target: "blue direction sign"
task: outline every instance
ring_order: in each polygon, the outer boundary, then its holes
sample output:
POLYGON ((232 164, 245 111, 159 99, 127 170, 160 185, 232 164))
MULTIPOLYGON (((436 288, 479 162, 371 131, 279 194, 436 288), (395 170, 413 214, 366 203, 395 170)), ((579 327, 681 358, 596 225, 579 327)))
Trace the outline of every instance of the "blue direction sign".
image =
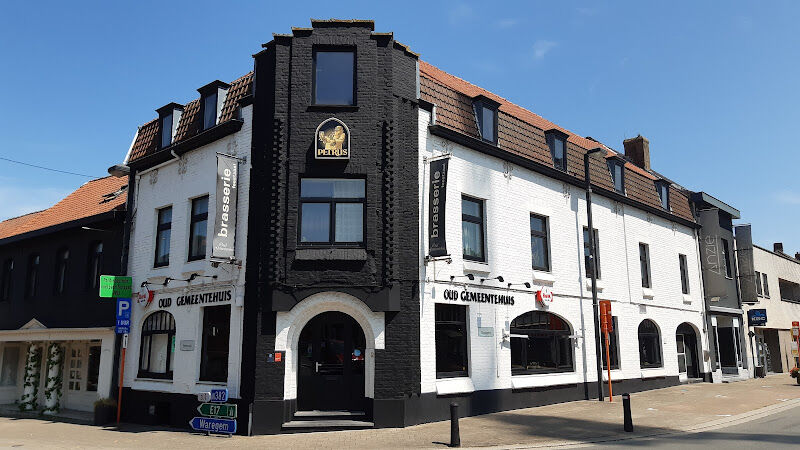
POLYGON ((115 332, 118 334, 127 334, 130 332, 131 304, 131 298, 118 298, 116 308, 116 323, 115 332))
POLYGON ((210 390, 210 399, 207 401, 222 403, 228 401, 228 389, 227 388, 223 389, 214 389, 210 390))
POLYGON ((199 417, 194 417, 189 423, 191 428, 196 431, 210 432, 215 433, 232 434, 236 433, 237 425, 236 420, 199 417))

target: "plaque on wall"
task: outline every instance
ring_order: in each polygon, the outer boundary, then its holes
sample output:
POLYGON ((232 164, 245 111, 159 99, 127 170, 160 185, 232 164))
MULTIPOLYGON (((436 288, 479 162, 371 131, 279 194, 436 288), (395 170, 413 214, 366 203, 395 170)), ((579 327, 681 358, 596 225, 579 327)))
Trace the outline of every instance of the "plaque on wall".
POLYGON ((316 129, 315 138, 315 159, 349 160, 350 156, 350 136, 348 127, 341 120, 334 118, 329 118, 321 123, 316 129))

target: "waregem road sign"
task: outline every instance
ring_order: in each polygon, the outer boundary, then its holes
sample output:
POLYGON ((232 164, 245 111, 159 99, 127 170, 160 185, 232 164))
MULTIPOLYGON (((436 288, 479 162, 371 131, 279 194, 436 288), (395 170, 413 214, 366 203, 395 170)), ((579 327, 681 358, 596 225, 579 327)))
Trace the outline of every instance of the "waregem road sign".
POLYGON ((198 431, 218 433, 231 434, 236 433, 237 423, 235 420, 198 417, 194 417, 189 423, 192 429, 198 431))
POLYGON ((219 418, 224 418, 235 419, 237 416, 237 405, 224 403, 223 404, 215 403, 202 403, 197 409, 199 413, 205 416, 211 416, 219 418))
POLYGON ((117 297, 128 298, 132 297, 132 278, 128 276, 123 276, 101 275, 100 278, 100 289, 99 296, 105 298, 112 298, 117 297))
POLYGON ((212 389, 210 392, 211 396, 209 402, 218 402, 220 403, 228 401, 228 389, 226 388, 224 389, 212 389))
POLYGON ((118 334, 128 334, 130 331, 131 303, 131 298, 117 298, 116 315, 116 323, 115 332, 118 334))

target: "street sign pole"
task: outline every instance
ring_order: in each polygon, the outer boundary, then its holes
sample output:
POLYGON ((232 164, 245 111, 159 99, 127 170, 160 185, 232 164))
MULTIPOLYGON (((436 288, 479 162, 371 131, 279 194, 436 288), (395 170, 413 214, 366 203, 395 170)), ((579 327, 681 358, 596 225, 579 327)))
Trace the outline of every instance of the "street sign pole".
POLYGON ((119 425, 121 415, 122 393, 124 375, 125 361, 126 352, 128 340, 128 333, 122 335, 122 344, 120 364, 120 373, 118 385, 117 413, 117 425, 119 425))
POLYGON ((608 379, 609 395, 609 402, 613 402, 613 393, 611 375, 610 354, 609 333, 607 328, 605 334, 606 358, 608 379))

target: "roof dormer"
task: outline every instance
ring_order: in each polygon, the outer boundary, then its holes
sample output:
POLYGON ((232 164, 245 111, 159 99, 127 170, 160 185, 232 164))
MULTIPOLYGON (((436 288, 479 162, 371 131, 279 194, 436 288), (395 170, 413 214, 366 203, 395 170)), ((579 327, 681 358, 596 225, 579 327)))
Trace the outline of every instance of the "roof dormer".
POLYGON ((206 130, 217 125, 230 85, 219 80, 216 80, 198 89, 198 91, 201 95, 200 111, 203 122, 202 130, 206 130))
POLYGON ((669 211, 670 209, 669 188, 671 183, 669 181, 662 179, 655 181, 655 186, 660 199, 661 205, 665 210, 669 211))
POLYGON ((473 106, 477 127, 482 140, 497 145, 498 111, 499 103, 483 95, 479 95, 473 98, 473 106))
POLYGON ((172 102, 156 110, 159 116, 159 137, 160 148, 164 148, 170 146, 174 140, 175 135, 184 107, 185 106, 172 102))

